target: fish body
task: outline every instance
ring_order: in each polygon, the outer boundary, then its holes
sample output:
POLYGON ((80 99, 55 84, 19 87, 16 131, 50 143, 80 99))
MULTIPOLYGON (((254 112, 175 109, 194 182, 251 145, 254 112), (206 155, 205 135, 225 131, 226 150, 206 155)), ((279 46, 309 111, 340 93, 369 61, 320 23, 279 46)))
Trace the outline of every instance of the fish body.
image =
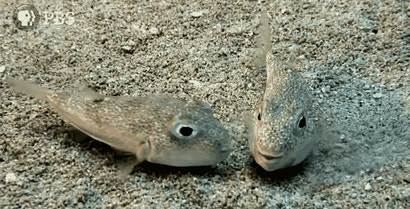
POLYGON ((310 88, 303 78, 288 65, 281 63, 280 59, 275 59, 271 51, 272 45, 270 41, 270 33, 267 15, 266 11, 262 13, 261 22, 259 29, 259 36, 257 41, 258 47, 255 60, 257 66, 261 64, 266 66, 267 75, 266 84, 266 88, 262 100, 247 122, 248 132, 248 142, 250 150, 256 162, 267 171, 272 171, 296 165, 302 162, 311 152, 317 140, 316 118, 313 109, 312 93, 310 88))
POLYGON ((253 113, 249 126, 249 147, 256 162, 267 171, 272 171, 296 165, 303 161, 311 152, 316 141, 316 120, 313 109, 312 94, 310 89, 306 82, 301 78, 299 74, 285 65, 278 65, 270 51, 267 55, 266 64, 267 74, 266 89, 262 101, 253 113))
POLYGON ((118 97, 101 95, 87 88, 77 93, 58 93, 35 85, 23 80, 7 79, 11 87, 26 94, 48 101, 56 112, 66 121, 81 131, 95 139, 107 144, 116 149, 135 154, 138 162, 146 161, 154 163, 180 167, 195 166, 207 166, 214 165, 226 158, 232 150, 232 140, 226 129, 214 118, 212 110, 208 105, 193 99, 185 101, 162 95, 154 95, 146 97, 118 97))

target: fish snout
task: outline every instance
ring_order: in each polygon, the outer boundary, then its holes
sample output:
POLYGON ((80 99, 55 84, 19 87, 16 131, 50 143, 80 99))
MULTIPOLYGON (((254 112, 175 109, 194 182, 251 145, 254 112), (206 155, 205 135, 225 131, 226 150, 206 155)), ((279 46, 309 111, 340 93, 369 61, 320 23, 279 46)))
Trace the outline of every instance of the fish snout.
POLYGON ((287 161, 288 160, 286 154, 285 156, 286 153, 280 150, 268 149, 262 149, 254 147, 257 148, 253 150, 253 155, 255 160, 261 167, 267 171, 272 171, 280 169, 286 167, 287 161))

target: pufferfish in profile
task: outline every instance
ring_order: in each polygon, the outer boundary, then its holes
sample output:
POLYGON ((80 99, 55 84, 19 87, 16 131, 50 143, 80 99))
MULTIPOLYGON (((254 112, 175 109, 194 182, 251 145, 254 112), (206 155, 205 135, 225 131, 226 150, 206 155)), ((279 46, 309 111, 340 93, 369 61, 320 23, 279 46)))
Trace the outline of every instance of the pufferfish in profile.
POLYGON ((109 145, 118 150, 136 154, 137 164, 143 161, 177 167, 202 166, 212 166, 225 159, 230 153, 232 149, 232 139, 225 128, 214 118, 213 112, 209 106, 199 101, 193 99, 185 101, 162 95, 154 95, 146 97, 125 97, 103 96, 89 89, 85 89, 78 93, 56 93, 23 80, 7 79, 7 83, 14 89, 26 94, 48 101, 57 113, 66 121, 81 131, 93 138, 109 145))

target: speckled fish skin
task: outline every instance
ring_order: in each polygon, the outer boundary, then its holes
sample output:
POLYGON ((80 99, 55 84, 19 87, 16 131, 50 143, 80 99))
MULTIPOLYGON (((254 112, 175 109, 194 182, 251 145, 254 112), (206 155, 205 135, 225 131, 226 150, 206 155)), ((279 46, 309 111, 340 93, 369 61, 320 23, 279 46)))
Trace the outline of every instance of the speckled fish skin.
POLYGON ((7 79, 11 87, 26 94, 48 101, 54 109, 64 119, 75 127, 93 138, 109 145, 116 149, 136 154, 138 162, 144 161, 178 167, 199 166, 212 166, 225 159, 232 150, 232 139, 225 128, 213 117, 213 113, 209 106, 196 100, 183 101, 170 97, 157 95, 146 97, 111 97, 98 94, 88 88, 78 93, 56 93, 50 90, 42 88, 23 80, 7 79))
POLYGON ((262 101, 257 109, 254 113, 251 120, 249 136, 249 147, 256 162, 267 171, 272 171, 296 165, 302 162, 311 152, 316 140, 315 127, 316 126, 312 106, 312 93, 307 83, 302 79, 298 73, 294 71, 288 66, 279 64, 270 51, 266 56, 266 64, 267 74, 266 89, 262 101))

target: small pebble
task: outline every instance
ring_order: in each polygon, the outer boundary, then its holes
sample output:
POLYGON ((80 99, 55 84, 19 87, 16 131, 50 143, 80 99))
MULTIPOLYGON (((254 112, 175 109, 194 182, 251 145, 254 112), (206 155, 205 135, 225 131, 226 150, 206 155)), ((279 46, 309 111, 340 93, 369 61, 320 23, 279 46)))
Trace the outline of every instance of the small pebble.
POLYGON ((356 194, 358 193, 353 193, 350 195, 352 199, 356 199, 358 195, 356 194))
POLYGON ((153 35, 155 35, 159 34, 159 30, 157 28, 153 27, 149 29, 149 32, 153 35))
POLYGON ((366 191, 370 191, 372 188, 370 184, 371 183, 367 183, 365 186, 365 189, 366 191))
POLYGON ((7 173, 5 177, 5 182, 8 183, 15 182, 17 179, 16 175, 13 173, 7 173))
POLYGON ((201 82, 197 80, 189 80, 188 82, 192 84, 194 85, 192 86, 198 87, 202 87, 203 86, 201 82))
POLYGON ((0 67, 0 73, 3 73, 5 71, 6 67, 3 65, 1 66, 0 67))
POLYGON ((126 53, 133 53, 134 49, 136 45, 137 44, 133 41, 128 41, 123 44, 122 45, 121 49, 126 53))
POLYGON ((125 53, 132 53, 133 51, 132 47, 130 46, 123 46, 122 49, 125 53))
POLYGON ((383 97, 383 94, 381 93, 375 93, 374 95, 373 93, 373 98, 377 98, 376 99, 383 97))
POLYGON ((202 16, 203 14, 203 12, 202 11, 198 11, 196 12, 192 12, 190 15, 193 17, 197 18, 202 16))
POLYGON ((410 183, 410 175, 405 176, 403 177, 403 181, 407 183, 410 183))

